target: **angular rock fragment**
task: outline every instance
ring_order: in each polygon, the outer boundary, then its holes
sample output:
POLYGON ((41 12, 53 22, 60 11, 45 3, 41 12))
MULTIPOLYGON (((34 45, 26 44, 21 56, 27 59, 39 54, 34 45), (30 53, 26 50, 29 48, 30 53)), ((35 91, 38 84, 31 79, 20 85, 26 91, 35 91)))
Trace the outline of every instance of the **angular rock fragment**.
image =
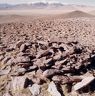
POLYGON ((57 61, 61 59, 61 54, 57 54, 59 55, 55 55, 53 58, 53 60, 57 61))
POLYGON ((10 57, 5 57, 2 61, 2 62, 0 63, 5 64, 12 58, 10 57))
POLYGON ((15 59, 14 58, 10 58, 12 59, 8 60, 7 65, 11 65, 15 64, 15 59))
POLYGON ((68 73, 74 73, 76 71, 75 68, 71 68, 70 66, 64 66, 62 69, 62 70, 65 74, 68 73))
POLYGON ((3 55, 3 56, 7 53, 0 51, 0 52, 0 56, 3 55))
POLYGON ((81 47, 75 47, 74 52, 74 53, 79 54, 81 54, 83 50, 81 47))
POLYGON ((50 66, 54 65, 54 60, 51 58, 44 61, 44 62, 46 66, 50 66))
POLYGON ((64 63, 68 60, 66 59, 63 60, 55 62, 55 65, 59 65, 66 64, 64 63))
POLYGON ((36 84, 33 84, 31 88, 30 86, 29 89, 33 96, 39 96, 40 92, 40 85, 36 84))
POLYGON ((62 43, 59 45, 59 49, 62 48, 62 52, 64 49, 64 51, 68 50, 67 45, 62 43))
POLYGON ((52 42, 52 47, 54 48, 58 48, 58 46, 57 42, 52 42))
POLYGON ((21 41, 19 41, 16 43, 16 47, 19 48, 20 48, 20 46, 25 42, 21 41))
POLYGON ((88 86, 94 79, 95 81, 95 77, 91 76, 92 77, 87 76, 89 77, 86 77, 80 82, 74 85, 74 90, 77 91, 83 88, 84 87, 88 86))
POLYGON ((56 74, 62 73, 63 71, 56 69, 47 69, 47 70, 43 72, 43 77, 50 77, 56 74))
POLYGON ((33 65, 32 63, 18 63, 18 66, 20 66, 24 68, 26 68, 33 65))
POLYGON ((4 45, 0 45, 0 51, 2 51, 6 48, 8 47, 4 45))
POLYGON ((36 84, 41 84, 42 82, 42 80, 40 76, 33 75, 31 78, 32 82, 36 84))
POLYGON ((26 68, 22 67, 24 68, 19 68, 18 67, 17 72, 20 76, 20 74, 24 74, 26 72, 30 72, 36 70, 37 70, 38 67, 36 66, 31 66, 26 68))
POLYGON ((28 48, 28 46, 32 46, 32 42, 26 42, 25 44, 28 48))
POLYGON ((48 42, 42 41, 37 41, 38 45, 39 44, 47 45, 48 47, 48 42))
POLYGON ((26 70, 25 68, 18 68, 17 71, 17 75, 21 75, 25 74, 26 70))
POLYGON ((42 67, 46 65, 43 63, 43 59, 46 60, 44 58, 42 59, 38 59, 33 62, 33 64, 39 67, 42 67))
POLYGON ((47 49, 48 43, 48 42, 41 41, 37 41, 40 47, 40 49, 45 50, 47 49))
POLYGON ((64 47, 60 46, 59 49, 62 53, 64 50, 65 52, 64 47))
POLYGON ((12 83, 11 81, 12 87, 13 92, 17 92, 18 90, 18 92, 24 89, 26 84, 24 83, 27 83, 27 78, 25 77, 21 77, 23 76, 19 77, 21 76, 17 77, 12 77, 12 83))
POLYGON ((11 46, 5 50, 7 51, 5 52, 9 52, 15 50, 15 47, 11 46))
POLYGON ((1 61, 5 58, 4 57, 2 54, 0 57, 0 61, 1 61))
POLYGON ((53 51, 51 50, 45 50, 47 51, 43 51, 37 55, 37 58, 41 58, 45 56, 49 56, 53 55, 53 51))
POLYGON ((35 65, 31 66, 30 66, 27 71, 32 71, 37 69, 38 67, 35 65))
POLYGON ((53 96, 62 96, 60 92, 58 91, 57 87, 53 81, 49 84, 48 88, 48 92, 53 96))
POLYGON ((15 63, 29 63, 31 61, 29 57, 27 56, 20 56, 18 57, 17 57, 15 61, 17 62, 15 63))
POLYGON ((11 70, 11 68, 9 66, 8 69, 2 70, 0 70, 0 76, 5 75, 7 75, 11 70))
POLYGON ((38 69, 36 73, 38 75, 36 76, 42 77, 43 71, 44 70, 38 69))
POLYGON ((26 44, 22 44, 20 47, 20 52, 25 52, 25 51, 27 48, 26 44))
POLYGON ((60 82, 62 84, 71 83, 75 82, 79 82, 83 79, 81 77, 77 76, 68 76, 70 77, 66 76, 60 76, 56 75, 58 76, 53 76, 52 80, 56 82, 60 82))

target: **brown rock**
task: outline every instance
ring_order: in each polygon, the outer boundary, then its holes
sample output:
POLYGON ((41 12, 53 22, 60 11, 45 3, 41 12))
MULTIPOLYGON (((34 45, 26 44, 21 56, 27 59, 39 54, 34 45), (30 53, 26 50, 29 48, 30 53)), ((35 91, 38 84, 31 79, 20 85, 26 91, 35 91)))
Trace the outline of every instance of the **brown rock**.
POLYGON ((22 44, 20 47, 20 52, 25 52, 25 51, 27 48, 26 44, 22 44))
POLYGON ((34 74, 31 78, 32 82, 37 84, 41 84, 42 82, 42 80, 40 76, 39 77, 35 75, 34 74))
POLYGON ((10 57, 5 57, 2 61, 2 62, 0 63, 5 64, 12 58, 10 57))
POLYGON ((4 57, 2 54, 0 57, 0 61, 1 61, 5 58, 4 57))
POLYGON ((53 51, 51 50, 48 50, 40 52, 37 56, 37 58, 41 58, 45 56, 49 56, 53 55, 53 51))
POLYGON ((29 89, 33 96, 39 96, 40 92, 41 92, 41 88, 40 85, 36 84, 33 84, 31 88, 30 86, 29 89))
POLYGON ((62 72, 63 71, 61 71, 57 69, 47 69, 47 70, 43 72, 43 77, 50 77, 54 75, 62 72))
POLYGON ((60 92, 58 91, 57 87, 53 81, 49 84, 48 91, 52 96, 62 96, 60 92))
POLYGON ((75 82, 79 82, 83 79, 81 77, 77 76, 68 76, 70 77, 66 76, 55 76, 51 79, 56 82, 60 82, 62 84, 71 83, 75 82))
POLYGON ((25 83, 28 83, 26 82, 27 78, 22 76, 20 77, 21 76, 17 77, 13 77, 12 79, 12 81, 11 85, 12 83, 12 88, 13 92, 17 92, 18 91, 19 92, 25 88, 25 83))
POLYGON ((20 56, 18 57, 17 57, 15 61, 17 62, 15 63, 29 63, 30 62, 30 58, 27 56, 20 56))
POLYGON ((62 65, 63 64, 64 65, 67 60, 68 59, 66 59, 59 61, 55 62, 55 65, 62 65))
POLYGON ((94 79, 95 81, 95 77, 91 76, 92 77, 87 76, 89 77, 86 77, 80 82, 74 85, 74 90, 77 91, 83 88, 84 87, 88 86, 94 79))
POLYGON ((19 41, 16 43, 16 47, 19 48, 20 48, 20 46, 25 42, 21 41, 19 41))
POLYGON ((11 70, 10 65, 8 68, 4 70, 0 70, 0 76, 9 74, 9 73, 11 70))
POLYGON ((56 55, 53 57, 53 60, 57 61, 60 60, 62 55, 60 54, 56 55))

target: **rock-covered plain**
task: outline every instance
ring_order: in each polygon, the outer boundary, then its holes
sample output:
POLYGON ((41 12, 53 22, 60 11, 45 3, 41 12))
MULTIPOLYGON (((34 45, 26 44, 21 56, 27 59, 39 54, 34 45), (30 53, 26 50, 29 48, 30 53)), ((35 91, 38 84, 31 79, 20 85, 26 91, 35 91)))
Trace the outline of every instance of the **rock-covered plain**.
POLYGON ((57 15, 53 17, 54 16, 42 17, 38 17, 33 19, 33 18, 34 17, 21 19, 17 21, 4 23, 0 23, 0 96, 84 96, 82 95, 90 96, 94 96, 95 94, 95 61, 95 17, 82 13, 81 12, 82 16, 79 15, 75 16, 75 15, 80 13, 80 11, 76 11, 76 12, 69 13, 70 17, 67 18, 61 15, 61 18, 57 15))

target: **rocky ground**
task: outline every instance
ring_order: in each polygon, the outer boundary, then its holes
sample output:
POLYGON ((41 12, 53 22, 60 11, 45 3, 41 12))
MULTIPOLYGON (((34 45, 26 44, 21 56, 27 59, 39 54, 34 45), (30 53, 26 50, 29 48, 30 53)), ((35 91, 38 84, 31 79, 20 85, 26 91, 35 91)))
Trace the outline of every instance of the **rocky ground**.
POLYGON ((65 18, 42 17, 44 18, 31 19, 31 18, 19 20, 14 22, 4 23, 0 24, 0 96, 94 96, 95 94, 95 61, 95 37, 94 39, 95 33, 95 18, 93 17, 85 17, 65 18))

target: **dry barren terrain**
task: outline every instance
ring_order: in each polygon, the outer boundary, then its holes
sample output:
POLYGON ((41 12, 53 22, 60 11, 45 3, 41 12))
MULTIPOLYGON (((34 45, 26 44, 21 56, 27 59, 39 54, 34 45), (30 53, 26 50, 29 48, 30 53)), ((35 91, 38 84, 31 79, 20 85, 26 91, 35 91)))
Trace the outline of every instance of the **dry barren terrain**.
POLYGON ((0 46, 0 96, 85 96, 95 96, 95 92, 94 94, 95 88, 95 53, 95 16, 90 14, 83 11, 77 11, 79 10, 72 11, 70 10, 62 13, 62 9, 59 13, 54 11, 44 11, 44 15, 42 11, 36 14, 30 13, 31 15, 28 14, 24 15, 19 10, 19 14, 10 14, 10 10, 9 15, 5 15, 9 13, 3 13, 3 11, 0 12, 0 46), (47 13, 46 15, 45 12, 47 13))

